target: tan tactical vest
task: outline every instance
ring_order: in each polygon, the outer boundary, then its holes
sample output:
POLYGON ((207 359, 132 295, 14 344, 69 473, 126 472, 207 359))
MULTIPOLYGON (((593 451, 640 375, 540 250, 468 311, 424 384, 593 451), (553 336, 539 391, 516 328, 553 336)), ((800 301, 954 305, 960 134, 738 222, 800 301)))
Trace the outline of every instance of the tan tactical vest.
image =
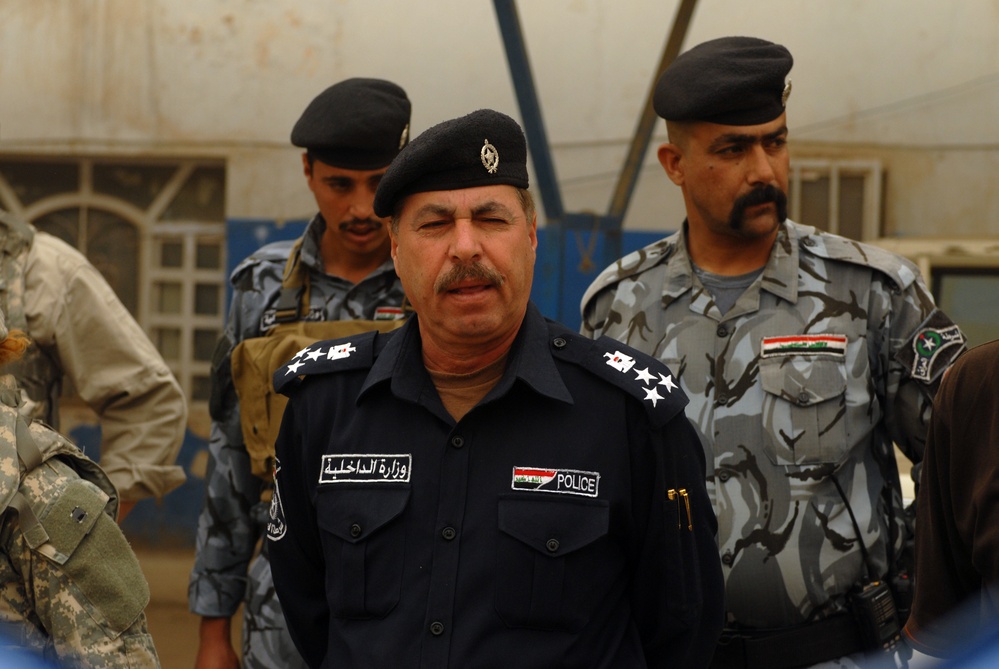
POLYGON ((231 356, 232 379, 239 401, 241 429, 250 460, 252 473, 268 482, 273 479, 274 446, 288 399, 274 390, 273 374, 297 353, 317 341, 339 338, 373 330, 388 331, 400 327, 405 320, 372 320, 304 321, 301 317, 309 312, 309 277, 300 260, 301 237, 293 247, 284 269, 281 292, 276 307, 276 324, 259 337, 243 340, 234 347, 231 356))

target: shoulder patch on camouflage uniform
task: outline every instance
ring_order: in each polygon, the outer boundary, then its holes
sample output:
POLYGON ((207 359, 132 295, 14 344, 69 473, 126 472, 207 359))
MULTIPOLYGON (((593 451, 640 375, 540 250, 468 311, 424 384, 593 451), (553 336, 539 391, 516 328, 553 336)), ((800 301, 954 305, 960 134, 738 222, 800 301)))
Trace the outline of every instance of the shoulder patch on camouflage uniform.
POLYGON ((602 271, 589 286, 583 296, 580 304, 585 305, 598 293, 609 286, 629 277, 638 275, 648 269, 669 259, 673 252, 678 235, 677 233, 646 246, 623 257, 602 271))
POLYGON ((872 268, 888 276, 901 291, 906 289, 918 278, 918 269, 908 260, 896 254, 881 248, 803 226, 797 226, 801 235, 799 241, 802 251, 827 259, 872 268))
POLYGON ((370 368, 377 354, 376 341, 381 333, 374 331, 370 331, 358 335, 329 340, 318 341, 301 350, 285 365, 277 369, 273 377, 273 384, 276 391, 286 395, 297 387, 306 376, 370 368))
POLYGON ((916 331, 910 342, 901 348, 896 355, 896 359, 904 365, 913 379, 926 383, 930 383, 940 378, 949 365, 965 350, 965 338, 959 327, 937 308, 916 331))
POLYGON ((559 331, 553 330, 549 339, 552 352, 556 358, 574 363, 624 391, 642 403, 655 426, 663 425, 684 409, 688 402, 688 398, 680 387, 671 370, 659 360, 609 337, 603 336, 596 340, 592 340, 569 330, 559 331))

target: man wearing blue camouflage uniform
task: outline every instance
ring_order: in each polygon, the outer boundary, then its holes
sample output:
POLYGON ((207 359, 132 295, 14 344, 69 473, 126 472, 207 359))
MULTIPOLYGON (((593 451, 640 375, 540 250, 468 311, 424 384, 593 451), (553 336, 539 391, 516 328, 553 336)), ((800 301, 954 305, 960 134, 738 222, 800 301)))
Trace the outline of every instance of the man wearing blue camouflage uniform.
POLYGON ((157 669, 160 665, 144 613, 150 595, 148 585, 134 553, 115 521, 119 508, 118 493, 108 476, 71 443, 49 427, 20 415, 21 393, 7 365, 21 356, 30 343, 23 332, 7 330, 5 314, 0 315, 0 422, 0 634, 0 649, 7 652, 3 666, 10 666, 17 653, 44 658, 60 666, 98 669, 157 669))
POLYGON ((267 245, 238 265, 231 278, 233 294, 226 330, 217 351, 213 387, 209 472, 205 505, 199 521, 195 563, 189 587, 190 610, 203 617, 197 667, 237 667, 237 657, 230 642, 230 620, 242 601, 244 605, 243 667, 304 667, 290 640, 279 603, 274 592, 266 550, 253 560, 268 512, 268 483, 254 475, 240 424, 240 410, 229 365, 233 349, 242 341, 263 336, 275 323, 282 291, 282 276, 290 253, 300 253, 299 262, 308 275, 307 307, 300 311, 305 321, 372 320, 399 318, 404 296, 389 256, 387 220, 374 216, 372 206, 375 190, 389 163, 408 140, 410 103, 403 89, 393 83, 375 79, 349 79, 329 87, 309 104, 292 131, 291 142, 305 149, 302 158, 305 177, 319 208, 295 250, 289 242, 267 245))
POLYGON ((850 656, 896 643, 907 605, 911 517, 904 511, 892 441, 914 462, 920 462, 934 392, 946 367, 966 347, 958 327, 936 307, 915 266, 894 254, 786 220, 789 164, 785 107, 790 90, 791 54, 782 46, 754 38, 734 37, 708 41, 679 56, 658 81, 654 97, 656 112, 667 121, 669 141, 657 150, 661 165, 683 194, 688 217, 679 232, 619 260, 597 277, 582 299, 583 332, 593 337, 608 335, 659 358, 674 370, 691 400, 686 413, 698 429, 708 462, 707 484, 719 522, 718 542, 726 583, 726 626, 712 666, 773 669, 818 665, 853 666, 850 656), (874 608, 885 613, 875 624, 855 623, 874 608), (891 600, 901 613, 892 620, 891 600))

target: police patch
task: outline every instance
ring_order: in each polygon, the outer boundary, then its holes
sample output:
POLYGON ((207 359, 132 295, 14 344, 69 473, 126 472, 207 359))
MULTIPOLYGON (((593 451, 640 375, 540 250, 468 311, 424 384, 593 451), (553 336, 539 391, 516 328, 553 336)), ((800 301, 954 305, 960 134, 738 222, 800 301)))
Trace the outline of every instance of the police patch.
POLYGON ((963 344, 964 338, 957 325, 953 325, 947 328, 941 329, 928 328, 921 331, 912 341, 912 346, 915 356, 912 367, 912 378, 928 382, 933 378, 933 366, 934 362, 942 352, 950 347, 963 344))
POLYGON ((590 497, 597 497, 598 493, 600 474, 596 472, 591 472, 575 470, 553 469, 530 467, 514 467, 511 489, 520 490, 578 495, 590 497))
MULTIPOLYGON (((260 321, 260 331, 265 332, 272 327, 278 324, 277 317, 277 309, 268 309, 263 314, 260 321)), ((325 321, 325 311, 320 307, 310 307, 309 311, 304 318, 300 319, 306 321, 325 321)))
POLYGON ((826 334, 819 335, 795 335, 766 337, 762 338, 761 349, 761 357, 766 358, 798 354, 806 354, 813 355, 817 354, 841 357, 845 356, 848 338, 844 335, 826 334))
POLYGON ((411 473, 411 454, 330 454, 322 456, 322 463, 319 484, 348 483, 366 483, 409 482, 411 473))

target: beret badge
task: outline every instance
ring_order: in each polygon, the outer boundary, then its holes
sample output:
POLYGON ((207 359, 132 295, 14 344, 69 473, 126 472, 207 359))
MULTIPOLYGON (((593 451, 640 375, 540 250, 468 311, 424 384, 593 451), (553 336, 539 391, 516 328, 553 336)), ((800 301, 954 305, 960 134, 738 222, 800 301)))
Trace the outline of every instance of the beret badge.
POLYGON ((785 85, 781 97, 781 103, 783 107, 786 107, 787 101, 791 93, 792 88, 792 84, 791 80, 788 80, 785 85))
POLYGON ((405 147, 408 142, 409 136, 409 122, 403 128, 400 137, 398 149, 400 150, 405 147))
POLYGON ((480 158, 483 165, 490 174, 495 174, 498 168, 499 162, 499 155, 495 146, 493 145, 486 139, 483 146, 480 151, 480 158))

